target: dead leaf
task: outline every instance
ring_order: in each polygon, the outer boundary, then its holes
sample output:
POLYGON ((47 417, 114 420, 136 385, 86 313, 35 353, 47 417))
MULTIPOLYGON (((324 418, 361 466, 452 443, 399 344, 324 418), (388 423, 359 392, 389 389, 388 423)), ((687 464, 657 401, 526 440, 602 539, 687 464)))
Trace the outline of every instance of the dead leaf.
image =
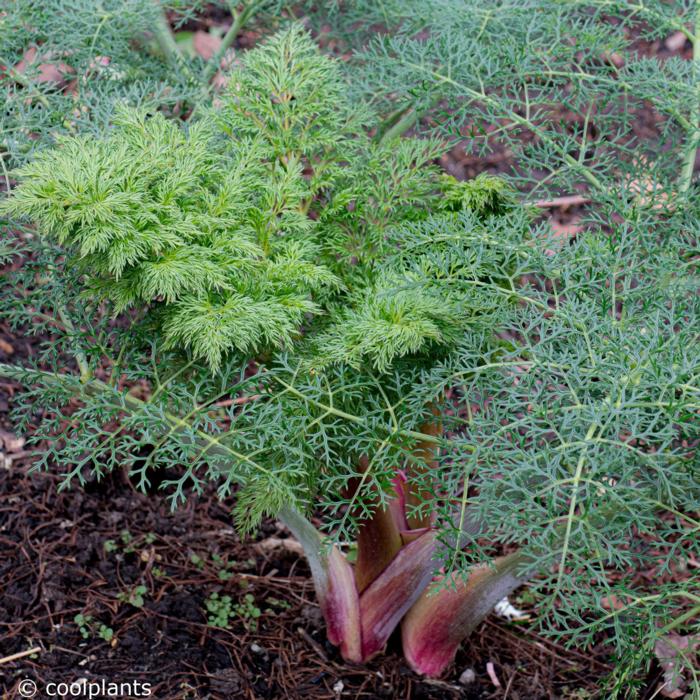
POLYGON ((618 597, 614 595, 603 597, 601 599, 601 605, 604 609, 609 610, 620 610, 626 606, 618 597))
POLYGON ((558 244, 557 249, 549 248, 545 250, 545 254, 551 257, 556 254, 557 250, 565 246, 568 241, 584 230, 584 227, 577 223, 581 219, 578 217, 573 217, 570 221, 565 224, 554 219, 550 219, 550 225, 555 239, 558 244))
MULTIPOLYGON (((50 63, 45 61, 36 65, 37 74, 34 78, 35 83, 45 83, 49 82, 60 83, 64 82, 67 75, 75 72, 73 68, 67 64, 63 62, 50 63)), ((22 59, 13 67, 18 73, 24 74, 41 59, 45 59, 49 57, 39 55, 36 47, 31 47, 24 52, 22 59)))
MULTIPOLYGON (((674 206, 673 201, 674 191, 669 192, 664 190, 661 184, 656 182, 649 177, 640 179, 636 178, 628 179, 627 182, 629 189, 635 196, 640 205, 645 206, 650 206, 655 210, 672 209, 674 206)), ((634 161, 634 165, 642 167, 648 167, 649 163, 647 159, 643 157, 634 161)))
POLYGON ((79 84, 77 79, 74 79, 67 83, 64 89, 64 93, 70 95, 77 96, 79 92, 78 87, 79 84))
POLYGON ((6 354, 6 355, 10 355, 14 353, 14 347, 10 343, 5 340, 0 338, 0 351, 6 354))
POLYGON ((664 673, 664 682, 659 691, 661 696, 669 698, 681 698, 686 694, 687 683, 683 673, 686 667, 691 666, 693 657, 700 646, 700 636, 683 636, 672 633, 658 640, 655 645, 655 653, 664 673))
POLYGON ((26 440, 22 437, 18 437, 7 431, 0 429, 0 446, 3 446, 6 451, 10 453, 13 453, 21 451, 25 444, 26 440))
POLYGON ((573 217, 569 222, 565 223, 560 222, 554 219, 549 220, 553 232, 556 238, 562 238, 567 240, 583 231, 584 227, 579 224, 580 218, 578 217, 573 217))
POLYGON ((300 556, 304 555, 303 547, 297 540, 291 537, 285 538, 269 537, 255 545, 256 548, 265 553, 281 549, 300 556))
POLYGON ((673 52, 677 52, 683 49, 686 44, 687 38, 684 32, 680 31, 676 31, 668 37, 665 41, 665 45, 668 50, 673 52))
POLYGON ((49 63, 43 63, 38 66, 39 73, 34 81, 38 83, 44 83, 48 82, 59 83, 63 82, 66 75, 72 71, 72 69, 64 63, 55 64, 49 63))
POLYGON ((625 59, 622 55, 615 52, 607 52, 603 54, 603 59, 606 60, 616 68, 622 68, 625 64, 625 59))
POLYGON ((221 38, 207 32, 199 30, 194 33, 193 40, 193 47, 195 52, 205 60, 209 60, 216 54, 220 47, 222 42, 221 38))
POLYGON ((37 51, 36 47, 31 47, 24 52, 22 59, 13 67, 17 72, 22 74, 25 73, 27 67, 32 64, 36 61, 37 51))
POLYGON ((91 61, 85 73, 85 77, 88 77, 94 74, 96 75, 101 73, 110 65, 111 61, 110 57, 98 55, 91 61))

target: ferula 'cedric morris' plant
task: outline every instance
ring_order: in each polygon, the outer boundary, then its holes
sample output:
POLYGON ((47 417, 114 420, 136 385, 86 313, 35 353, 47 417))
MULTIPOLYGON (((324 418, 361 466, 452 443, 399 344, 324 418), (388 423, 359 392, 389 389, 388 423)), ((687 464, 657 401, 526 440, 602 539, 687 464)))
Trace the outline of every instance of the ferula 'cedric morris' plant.
POLYGON ((58 317, 64 340, 43 358, 54 365, 56 347, 74 354, 80 375, 4 366, 0 370, 29 384, 23 405, 48 408, 40 436, 53 438, 41 463, 67 465, 66 482, 125 465, 143 489, 156 480, 178 500, 216 479, 223 497, 236 485, 236 516, 242 528, 252 528, 265 513, 283 519, 305 548, 330 637, 348 660, 361 661, 380 651, 399 623, 406 657, 415 670, 435 676, 443 672, 461 641, 499 599, 536 572, 545 604, 542 620, 586 643, 597 628, 590 622, 602 598, 621 600, 624 613, 603 618, 631 630, 678 629, 697 612, 698 595, 669 585, 649 599, 617 571, 646 560, 644 546, 630 546, 643 534, 679 552, 697 547, 696 427, 700 359, 694 350, 698 300, 691 275, 697 201, 684 194, 683 206, 663 208, 664 224, 682 232, 670 242, 658 233, 658 211, 627 190, 618 190, 634 229, 611 216, 612 233, 592 230, 568 245, 550 238, 500 181, 485 176, 464 184, 438 176, 429 163, 440 150, 438 142, 370 136, 373 116, 347 102, 336 64, 318 55, 307 35, 293 28, 246 55, 217 111, 205 112, 187 129, 141 113, 123 112, 102 140, 68 140, 18 172, 19 185, 4 210, 35 222, 45 244, 25 266, 28 275, 12 312, 16 319, 58 317), (101 320, 96 298, 125 313, 129 325, 101 320), (314 506, 323 510, 328 537, 321 535, 304 514, 314 506))
MULTIPOLYGON (((227 481, 243 481, 237 505, 242 524, 253 525, 263 512, 278 513, 306 547, 330 636, 350 661, 363 661, 382 649, 390 634, 433 579, 438 542, 428 508, 430 494, 415 491, 411 475, 428 470, 439 440, 442 394, 411 398, 414 428, 388 436, 383 450, 323 421, 334 409, 312 419, 317 402, 293 386, 299 376, 313 377, 340 394, 339 402, 353 405, 363 426, 376 410, 376 401, 406 401, 422 373, 459 346, 466 331, 473 328, 489 343, 489 331, 505 306, 503 297, 471 286, 500 284, 518 256, 505 248, 497 226, 524 232, 527 216, 515 210, 501 182, 485 177, 465 186, 438 174, 430 163, 442 149, 439 142, 405 139, 376 143, 366 134, 372 115, 347 103, 336 63, 319 55, 308 35, 293 27, 247 55, 244 67, 233 75, 222 105, 186 129, 157 115, 122 109, 102 139, 67 138, 16 172, 20 182, 4 210, 31 219, 45 237, 66 248, 66 271, 84 283, 83 303, 106 302, 115 313, 131 311, 133 323, 154 331, 162 350, 187 351, 192 359, 180 372, 182 378, 237 391, 224 372, 233 359, 254 367, 245 382, 262 394, 256 406, 233 418, 233 433, 255 431, 256 448, 246 452, 200 428, 191 429, 156 376, 153 397, 162 393, 164 418, 176 421, 182 442, 197 444, 198 462, 208 461, 215 446, 233 458, 223 472, 227 481), (320 494, 336 507, 353 491, 345 517, 357 526, 358 539, 355 569, 334 545, 327 547, 301 512, 315 495, 322 473, 334 473, 334 489, 320 494), (314 424, 326 430, 325 449, 316 444, 314 424), (252 468, 247 478, 237 470, 240 462, 252 468)), ((509 558, 477 578, 498 583, 478 589, 485 601, 471 602, 473 584, 455 594, 469 612, 468 625, 476 623, 516 581, 509 558)), ((411 662, 421 671, 439 674, 462 638, 461 628, 438 644, 440 657, 417 645, 419 621, 404 626, 411 662)), ((80 361, 83 389, 110 392, 97 378, 89 358, 80 361)), ((142 427, 138 439, 152 439, 160 446, 173 437, 173 428, 142 427)), ((215 434, 222 426, 221 417, 207 418, 215 434)), ((83 454, 72 472, 80 477, 87 458, 83 454)), ((78 443, 66 435, 66 447, 73 456, 78 443)))

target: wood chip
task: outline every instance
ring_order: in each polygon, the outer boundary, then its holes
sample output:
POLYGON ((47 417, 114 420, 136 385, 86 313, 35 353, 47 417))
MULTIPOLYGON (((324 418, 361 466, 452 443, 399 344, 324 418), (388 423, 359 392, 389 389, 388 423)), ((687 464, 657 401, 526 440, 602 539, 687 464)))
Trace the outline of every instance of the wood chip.
POLYGON ((495 687, 500 688, 501 684, 497 676, 495 671, 494 664, 489 661, 486 665, 486 669, 490 679, 495 687))
POLYGON ((193 40, 193 47, 195 52, 205 60, 210 60, 216 53, 220 47, 222 42, 221 38, 207 32, 199 30, 194 33, 193 40))
POLYGON ((590 198, 580 195, 568 195, 564 196, 558 197, 546 200, 537 200, 533 205, 541 208, 560 208, 565 209, 569 207, 584 204, 590 201, 590 198))
POLYGON ((303 546, 295 539, 290 537, 286 538, 269 537, 255 545, 256 548, 265 553, 281 549, 300 556, 304 555, 303 546))

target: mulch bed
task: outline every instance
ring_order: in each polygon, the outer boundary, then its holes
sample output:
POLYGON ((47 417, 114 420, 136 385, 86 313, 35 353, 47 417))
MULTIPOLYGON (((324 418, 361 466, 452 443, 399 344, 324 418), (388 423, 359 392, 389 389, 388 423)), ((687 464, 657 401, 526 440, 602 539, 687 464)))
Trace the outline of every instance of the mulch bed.
POLYGON ((572 698, 575 690, 593 687, 609 670, 605 657, 565 650, 534 635, 525 628, 490 618, 466 644, 444 681, 426 681, 413 674, 404 664, 393 639, 387 654, 365 667, 348 666, 325 640, 323 623, 305 563, 291 547, 275 544, 288 536, 276 523, 267 521, 254 541, 242 541, 232 528, 229 503, 221 503, 212 495, 190 499, 185 507, 173 513, 163 498, 139 495, 122 472, 80 490, 57 492, 58 477, 53 474, 28 474, 30 456, 21 457, 0 471, 0 587, 4 594, 0 618, 1 657, 39 646, 39 654, 0 666, 0 678, 10 698, 20 678, 33 678, 40 688, 48 682, 73 682, 82 678, 123 682, 134 680, 152 683, 152 696, 162 700, 180 698, 503 698, 572 698), (212 593, 230 596, 234 605, 251 593, 261 617, 232 614, 228 629, 208 625, 206 601, 212 593), (474 670, 475 680, 464 687, 457 680, 465 668, 474 670), (502 687, 496 687, 485 669, 491 662, 502 687), (113 630, 109 641, 100 636, 100 624, 113 630), (90 619, 81 630, 74 617, 80 614, 90 619))

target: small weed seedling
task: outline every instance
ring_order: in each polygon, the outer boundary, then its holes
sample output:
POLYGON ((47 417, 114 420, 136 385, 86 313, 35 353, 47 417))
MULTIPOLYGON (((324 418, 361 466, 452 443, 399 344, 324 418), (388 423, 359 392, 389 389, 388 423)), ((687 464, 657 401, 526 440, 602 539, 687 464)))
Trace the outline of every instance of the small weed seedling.
POLYGON ((114 638, 114 633, 113 629, 106 625, 97 621, 90 615, 77 614, 74 619, 75 624, 78 625, 81 636, 86 639, 96 636, 110 644, 114 638))
POLYGON ((245 594, 239 603, 233 603, 231 596, 227 595, 220 596, 218 592, 212 592, 205 602, 208 613, 208 625, 229 629, 231 620, 237 618, 241 620, 246 628, 251 631, 257 631, 257 619, 261 616, 262 612, 256 604, 254 596, 249 593, 245 594))
POLYGON ((118 599, 119 601, 133 606, 137 608, 142 608, 145 602, 144 596, 147 594, 148 590, 146 586, 142 585, 138 585, 127 591, 118 594, 118 599))
POLYGON ((209 625, 214 627, 229 628, 229 622, 235 615, 232 600, 229 595, 220 596, 218 592, 212 592, 205 602, 205 606, 208 613, 207 621, 209 625))

